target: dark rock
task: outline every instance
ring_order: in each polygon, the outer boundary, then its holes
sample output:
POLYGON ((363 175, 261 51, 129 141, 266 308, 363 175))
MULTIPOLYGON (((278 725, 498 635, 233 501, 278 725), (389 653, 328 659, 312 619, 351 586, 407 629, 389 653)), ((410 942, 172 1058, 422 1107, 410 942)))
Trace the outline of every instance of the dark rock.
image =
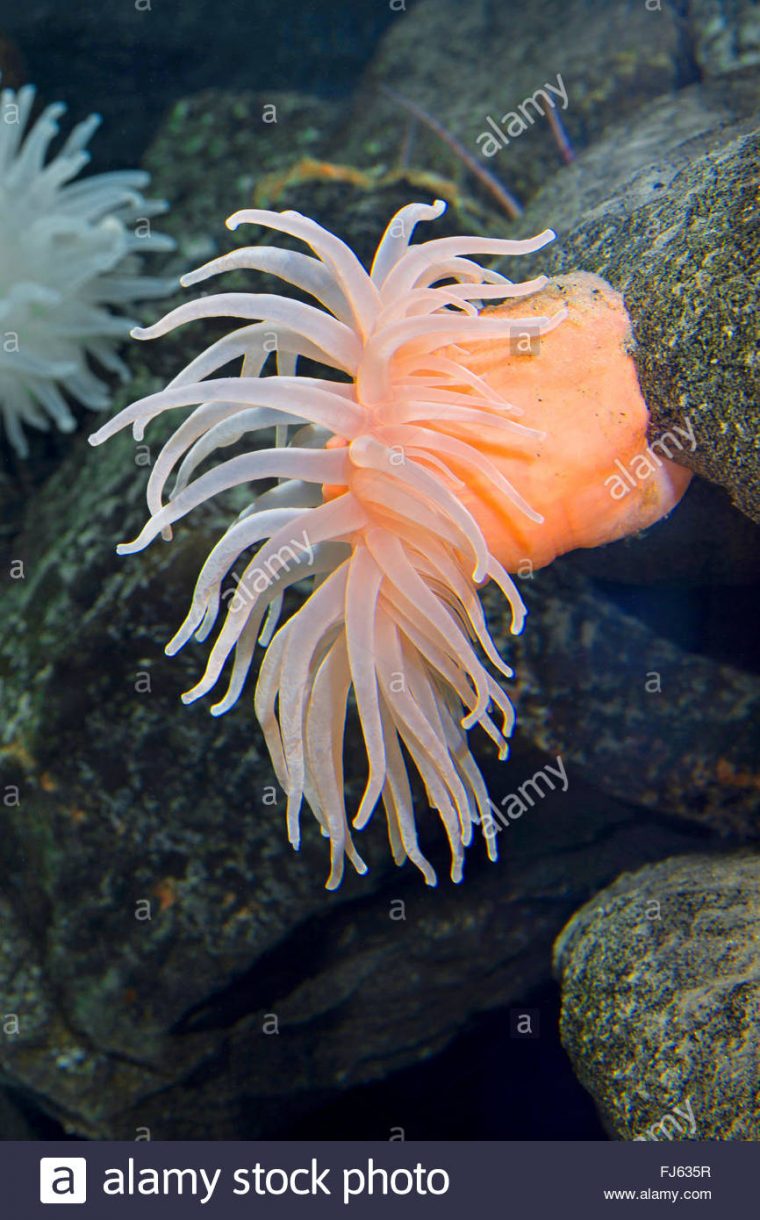
MULTIPOLYGON (((330 147, 344 111, 337 103, 294 93, 234 93, 210 90, 176 104, 147 152, 145 166, 151 174, 153 192, 172 201, 172 211, 161 226, 178 241, 177 268, 183 271, 237 245, 270 244, 303 249, 302 243, 259 227, 242 226, 234 235, 225 228, 224 219, 240 208, 259 206, 278 210, 295 209, 315 219, 347 242, 365 264, 370 264, 378 241, 392 215, 413 197, 440 194, 449 201, 449 210, 435 225, 435 236, 479 230, 494 219, 452 182, 426 174, 412 166, 389 171, 351 166, 343 148, 333 154, 330 147)), ((283 281, 257 275, 257 290, 283 292, 283 281)), ((251 291, 251 275, 225 276, 225 284, 251 291)))
POLYGON ((708 77, 760 65, 760 14, 755 0, 692 0, 688 6, 689 34, 693 44, 693 52, 701 72, 708 77))
MULTIPOLYGON (((266 175, 283 172, 301 157, 319 157, 342 112, 337 103, 294 92, 237 92, 211 89, 178 101, 167 114, 145 156, 145 167, 151 174, 153 192, 171 199, 172 209, 161 226, 177 240, 183 258, 196 266, 220 252, 219 245, 231 249, 236 239, 224 226, 225 218, 238 209, 253 206, 253 190, 266 175)), ((259 229, 247 231, 258 236, 264 233, 259 229)))
POLYGON ((760 777, 757 766, 760 750, 760 680, 738 669, 689 652, 661 636, 604 597, 560 560, 521 585, 530 614, 521 637, 503 637, 503 607, 487 589, 484 596, 494 635, 516 673, 514 696, 520 732, 539 748, 562 757, 602 791, 621 799, 711 826, 720 831, 756 836, 760 830, 760 777))
MULTIPOLYGON (((616 120, 630 120, 642 103, 677 86, 684 78, 679 21, 670 5, 657 15, 646 12, 644 4, 606 6, 603 19, 597 20, 585 0, 550 0, 513 10, 491 0, 422 0, 390 27, 372 61, 339 140, 353 162, 395 164, 402 153, 410 116, 399 103, 379 93, 379 86, 391 87, 424 109, 524 201, 563 164, 547 122, 529 102, 527 128, 496 155, 480 157, 479 133, 489 131, 488 114, 499 124, 500 119, 561 75, 567 98, 566 108, 558 111, 573 144, 579 149, 594 142, 616 120)), ((422 124, 414 124, 414 163, 451 175, 462 174, 462 161, 422 124)))
POLYGON ((555 945, 555 968, 562 987, 561 1035, 578 1077, 594 1098, 614 1138, 646 1140, 760 1140, 760 1039, 757 1014, 760 997, 760 946, 757 931, 760 914, 760 856, 739 853, 723 857, 696 855, 664 860, 634 873, 627 873, 580 910, 563 931, 555 945))

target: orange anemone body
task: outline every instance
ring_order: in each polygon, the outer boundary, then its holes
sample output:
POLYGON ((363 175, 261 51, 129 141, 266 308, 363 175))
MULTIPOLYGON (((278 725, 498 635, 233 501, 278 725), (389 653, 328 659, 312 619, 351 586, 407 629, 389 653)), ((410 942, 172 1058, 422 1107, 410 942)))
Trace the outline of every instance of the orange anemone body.
POLYGON ((512 572, 544 566, 561 554, 580 547, 594 547, 645 529, 665 515, 681 500, 692 473, 649 448, 647 437, 649 416, 630 353, 631 325, 621 296, 600 277, 585 272, 554 279, 540 294, 484 311, 482 317, 547 315, 563 304, 569 312, 561 325, 536 339, 518 331, 509 341, 495 340, 469 344, 466 359, 459 348, 456 358, 522 412, 518 421, 545 434, 531 445, 521 442, 506 451, 503 442, 473 437, 474 442, 544 520, 533 521, 494 494, 493 489, 472 470, 454 470, 465 485, 458 495, 479 523, 492 553, 512 572))

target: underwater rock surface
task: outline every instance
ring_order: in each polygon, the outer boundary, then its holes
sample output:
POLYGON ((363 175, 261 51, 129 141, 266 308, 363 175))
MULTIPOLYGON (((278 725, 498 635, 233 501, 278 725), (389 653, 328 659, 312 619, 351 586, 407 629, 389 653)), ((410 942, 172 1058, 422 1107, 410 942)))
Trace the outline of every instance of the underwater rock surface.
POLYGON ((760 684, 755 676, 681 649, 614 605, 561 560, 521 584, 530 613, 524 634, 515 639, 499 634, 500 612, 487 589, 484 595, 494 637, 516 672, 514 692, 519 732, 548 753, 560 753, 597 787, 615 797, 714 827, 718 831, 755 837, 759 835, 758 808, 760 804, 760 684))
MULTIPOLYGON (((681 22, 671 4, 665 4, 661 13, 651 14, 641 5, 605 5, 604 20, 592 20, 587 0, 538 0, 520 10, 519 33, 501 11, 497 0, 421 0, 390 26, 360 84, 349 119, 339 136, 350 160, 362 164, 369 160, 397 162, 410 116, 396 100, 377 95, 380 86, 393 88, 428 111, 472 154, 479 157, 487 144, 476 137, 492 131, 488 115, 508 138, 501 150, 480 159, 523 203, 563 162, 538 104, 529 100, 548 82, 560 90, 559 113, 572 142, 580 148, 597 138, 616 119, 630 118, 642 103, 693 78, 694 66, 687 57, 681 22), (564 109, 561 97, 563 87, 568 99, 564 109), (527 102, 524 114, 517 108, 527 102)), ((418 124, 413 132, 415 161, 460 177, 462 164, 439 138, 418 124)))
POLYGON ((701 71, 707 78, 760 64, 760 11, 754 0, 689 0, 688 16, 695 57, 701 71))
POLYGON ((562 987, 562 1039, 581 1081, 592 1094, 613 1137, 644 1140, 760 1140, 760 1029, 756 1020, 760 998, 760 857, 741 853, 721 857, 697 855, 664 860, 632 874, 627 873, 579 911, 563 931, 555 946, 555 968, 562 987))

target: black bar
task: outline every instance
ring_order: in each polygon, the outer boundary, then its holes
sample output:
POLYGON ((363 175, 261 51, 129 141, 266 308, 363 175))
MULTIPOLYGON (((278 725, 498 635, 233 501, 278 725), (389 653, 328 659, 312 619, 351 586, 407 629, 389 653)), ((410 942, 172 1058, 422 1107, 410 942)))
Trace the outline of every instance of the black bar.
POLYGON ((9 1141, 0 1145, 0 1214, 12 1220, 51 1220, 50 1203, 40 1202, 41 1185, 77 1210, 65 1214, 106 1220, 110 1217, 223 1218, 242 1216, 374 1217, 404 1215, 442 1220, 468 1220, 472 1216, 553 1218, 560 1214, 581 1215, 587 1220, 639 1213, 662 1214, 654 1204, 701 1216, 727 1217, 748 1214, 756 1191, 760 1155, 757 1144, 704 1142, 649 1142, 389 1143, 154 1142, 28 1143, 9 1141), (81 1188, 82 1159, 86 1175, 86 1201, 78 1204, 71 1195, 81 1188), (81 1163, 67 1170, 73 1158, 81 1163))

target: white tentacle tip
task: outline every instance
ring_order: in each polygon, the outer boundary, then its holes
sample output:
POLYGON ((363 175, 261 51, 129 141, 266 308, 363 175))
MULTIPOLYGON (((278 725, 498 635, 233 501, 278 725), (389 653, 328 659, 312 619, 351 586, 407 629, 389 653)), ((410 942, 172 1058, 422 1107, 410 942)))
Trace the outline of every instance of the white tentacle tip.
POLYGON ((215 718, 221 717, 233 708, 237 702, 240 694, 240 688, 236 689, 231 689, 227 691, 223 698, 210 707, 210 714, 215 718))
POLYGON ((165 646, 164 651, 165 655, 169 657, 173 657, 179 652, 190 637, 191 633, 186 632, 181 628, 165 646))
POLYGON ((521 613, 514 613, 510 629, 512 635, 520 635, 524 629, 527 610, 525 610, 521 613))
POLYGON ((181 700, 184 705, 188 705, 196 701, 201 697, 206 694, 211 684, 200 682, 192 688, 185 692, 181 696, 181 700))

